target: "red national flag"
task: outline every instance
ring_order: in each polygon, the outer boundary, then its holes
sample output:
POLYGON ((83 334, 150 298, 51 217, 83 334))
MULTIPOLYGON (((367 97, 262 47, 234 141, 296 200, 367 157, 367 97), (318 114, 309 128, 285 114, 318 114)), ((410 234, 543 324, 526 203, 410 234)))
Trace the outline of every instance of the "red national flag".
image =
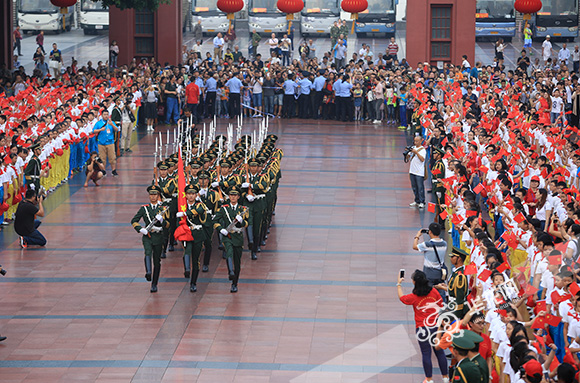
POLYGON ((557 327, 561 321, 562 318, 560 317, 549 314, 545 317, 546 322, 551 326, 556 327, 557 327))
POLYGON ((511 267, 507 262, 503 262, 501 265, 497 267, 497 271, 502 272, 507 271, 505 270, 511 269, 511 267))
POLYGON ((446 210, 443 210, 440 214, 441 219, 444 220, 447 218, 448 214, 446 210))
POLYGON ((488 280, 491 275, 492 272, 488 269, 483 270, 485 271, 480 272, 482 273, 478 276, 478 279, 482 280, 484 282, 488 280))
POLYGON ((478 194, 482 193, 480 192, 484 190, 484 186, 480 183, 472 190, 477 194, 478 194))
POLYGON ((534 285, 528 284, 526 287, 524 291, 527 295, 533 295, 537 293, 538 289, 533 286, 534 285))
POLYGON ((435 213, 436 211, 436 204, 429 202, 428 205, 428 211, 432 213, 435 213))
POLYGON ((525 217, 521 212, 515 216, 514 219, 516 222, 520 223, 524 221, 525 219, 525 217))
POLYGON ((467 265, 464 270, 464 275, 471 275, 476 274, 477 270, 476 265, 473 263, 471 263, 467 265))
POLYGON ((573 283, 569 285, 569 291, 574 297, 579 291, 580 293, 580 288, 576 282, 573 282, 573 283))
POLYGON ((534 329, 539 329, 544 328, 544 327, 546 323, 546 318, 542 316, 543 317, 536 317, 531 326, 534 329))
POLYGON ((478 215, 477 214, 477 211, 469 210, 467 210, 466 213, 467 217, 474 216, 478 215))
POLYGON ((433 169, 432 172, 433 175, 439 175, 441 174, 441 170, 439 169, 433 169))

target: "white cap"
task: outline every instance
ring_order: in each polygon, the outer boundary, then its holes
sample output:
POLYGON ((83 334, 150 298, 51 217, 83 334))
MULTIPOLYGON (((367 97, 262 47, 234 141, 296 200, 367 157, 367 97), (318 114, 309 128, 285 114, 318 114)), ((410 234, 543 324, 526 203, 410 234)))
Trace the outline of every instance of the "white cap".
POLYGON ((547 35, 546 38, 550 38, 550 35, 547 35))

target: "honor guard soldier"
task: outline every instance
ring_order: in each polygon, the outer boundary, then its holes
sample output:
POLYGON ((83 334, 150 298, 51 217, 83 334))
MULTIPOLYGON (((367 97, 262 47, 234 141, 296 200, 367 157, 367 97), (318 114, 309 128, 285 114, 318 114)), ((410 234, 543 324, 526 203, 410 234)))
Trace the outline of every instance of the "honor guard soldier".
POLYGON ((229 278, 232 282, 230 293, 236 293, 238 290, 238 284, 241 266, 241 259, 244 241, 242 230, 248 226, 249 212, 248 208, 238 203, 241 192, 239 187, 235 186, 230 189, 228 193, 230 201, 228 204, 224 204, 218 211, 214 220, 214 228, 220 232, 223 236, 223 243, 226 255, 226 263, 228 268, 229 278))
POLYGON ((445 196, 446 190, 442 180, 445 178, 445 165, 442 160, 445 153, 441 148, 436 147, 432 147, 432 154, 435 161, 433 165, 431 170, 432 174, 432 189, 433 195, 436 200, 436 218, 437 222, 442 223, 443 220, 441 219, 440 214, 442 211, 442 207, 445 203, 445 196))
POLYGON ((232 186, 239 186, 241 183, 240 178, 232 173, 231 169, 231 163, 227 160, 220 160, 220 166, 219 171, 211 184, 212 188, 219 190, 223 193, 223 198, 225 202, 228 199, 227 192, 232 186))
MULTIPOLYGON (((490 378, 489 369, 486 361, 479 353, 479 344, 483 342, 484 338, 480 335, 473 331, 465 330, 464 335, 471 339, 474 344, 474 348, 468 352, 468 356, 471 361, 476 365, 480 372, 481 378, 481 383, 488 383, 490 378)), ((482 321, 484 318, 482 315, 482 321)))
POLYGON ((30 150, 33 154, 26 167, 24 172, 26 181, 26 183, 30 185, 34 185, 34 189, 37 193, 40 189, 40 180, 42 172, 41 162, 39 157, 42 152, 42 148, 41 148, 39 143, 36 143, 30 146, 30 150))
MULTIPOLYGON (((453 266, 453 270, 447 284, 447 288, 450 300, 455 303, 454 314, 458 319, 462 319, 469 310, 466 304, 466 298, 469 293, 468 279, 464 274, 464 262, 468 254, 459 248, 453 247, 450 257, 451 262, 453 266)), ((449 307, 453 308, 451 301, 449 307)))
POLYGON ((156 185, 152 185, 147 188, 149 195, 150 203, 141 207, 131 221, 132 225, 136 231, 142 234, 142 239, 145 255, 144 259, 146 272, 145 277, 147 281, 151 281, 151 287, 150 291, 154 293, 158 291, 157 287, 161 266, 161 255, 163 244, 163 228, 168 226, 167 217, 167 207, 162 205, 160 201, 161 188, 156 185), (143 218, 144 227, 138 222, 143 218), (153 275, 152 272, 152 257, 153 259, 153 275))
POLYGON ((452 353, 456 360, 458 361, 453 371, 451 382, 456 383, 477 383, 481 382, 481 376, 480 371, 476 365, 469 359, 468 354, 475 346, 474 342, 469 335, 465 334, 471 330, 462 330, 462 332, 455 334, 452 341, 453 348, 452 349, 452 353))
POLYGON ((177 226, 176 214, 177 212, 177 199, 178 195, 177 184, 177 154, 172 154, 166 162, 168 167, 168 175, 174 182, 175 187, 172 195, 169 207, 169 224, 168 241, 167 250, 171 252, 174 251, 174 247, 177 243, 174 237, 174 232, 177 226))
POLYGON ((268 175, 259 173, 260 169, 260 164, 259 160, 255 158, 251 158, 248 162, 249 170, 243 183, 242 188, 245 192, 246 206, 250 207, 250 222, 248 228, 248 241, 251 252, 251 260, 257 260, 257 252, 260 252, 261 231, 263 222, 263 217, 266 206, 265 196, 269 186, 269 179, 268 175))
POLYGON ((187 205, 184 212, 179 212, 175 214, 178 219, 185 217, 187 225, 190 228, 193 241, 184 241, 184 266, 185 270, 184 274, 186 278, 190 278, 190 291, 193 292, 197 291, 196 285, 200 268, 200 253, 206 237, 204 225, 209 217, 211 223, 211 216, 208 217, 205 206, 198 198, 198 187, 190 184, 185 189, 187 205))
MULTIPOLYGON (((153 182, 158 185, 161 191, 161 199, 163 204, 169 208, 171 207, 173 196, 177 191, 177 186, 175 180, 168 175, 169 169, 169 165, 165 162, 162 161, 157 164, 159 171, 159 178, 153 182)), ((162 251, 161 258, 166 258, 166 252, 170 237, 170 229, 168 225, 163 231, 163 247, 162 251)), ((169 250, 173 252, 173 245, 172 243, 169 250)))
POLYGON ((205 246, 202 272, 209 272, 209 265, 211 257, 212 249, 213 226, 213 222, 212 218, 216 213, 220 205, 220 200, 217 192, 209 187, 209 180, 210 176, 207 171, 201 171, 199 174, 199 197, 201 201, 207 209, 208 218, 203 225, 203 229, 205 233, 204 248, 205 246))
POLYGON ((197 159, 194 159, 189 162, 189 184, 198 185, 198 175, 199 173, 202 169, 202 162, 197 159))

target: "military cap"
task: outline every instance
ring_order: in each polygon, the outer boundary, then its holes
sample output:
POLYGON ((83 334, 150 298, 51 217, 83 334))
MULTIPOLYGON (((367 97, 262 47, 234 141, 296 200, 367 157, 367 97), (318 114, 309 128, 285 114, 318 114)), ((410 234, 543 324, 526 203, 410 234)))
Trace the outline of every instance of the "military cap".
POLYGON ((29 150, 33 151, 38 148, 40 147, 40 143, 38 142, 36 142, 32 144, 29 148, 29 150))
POLYGON ((220 162, 220 166, 223 167, 231 167, 231 163, 226 159, 222 159, 220 162))
POLYGON ((228 192, 228 195, 237 195, 241 194, 241 192, 240 188, 236 185, 235 185, 231 187, 228 192))
POLYGON ((260 165, 260 161, 256 158, 250 158, 248 161, 248 165, 253 166, 258 166, 260 165))
POLYGON ((205 154, 199 159, 204 163, 209 162, 211 162, 211 159, 209 155, 205 154))
POLYGON ((252 143, 252 137, 249 135, 243 135, 242 137, 241 135, 240 141, 244 146, 247 138, 247 143, 250 144, 252 143))
POLYGON ((432 147, 433 153, 438 153, 443 156, 445 155, 445 151, 442 149, 438 147, 432 147))
POLYGON ((172 159, 177 159, 178 155, 177 153, 172 153, 174 154, 171 154, 169 158, 172 159))
POLYGON ((165 161, 168 167, 172 167, 176 165, 177 163, 177 161, 171 158, 165 161))
POLYGON ((472 339, 468 336, 465 335, 466 329, 461 332, 453 335, 452 339, 452 343, 453 347, 464 350, 471 350, 475 348, 475 344, 472 339))
POLYGON ((147 187, 147 190, 149 194, 160 194, 161 192, 161 190, 159 186, 155 185, 149 185, 151 186, 147 187))
POLYGON ((210 176, 209 172, 208 172, 204 170, 204 171, 199 172, 198 177, 200 179, 206 179, 210 178, 210 176))
POLYGON ((168 169, 168 165, 163 161, 161 161, 157 163, 157 168, 159 168, 161 170, 166 170, 168 169))
POLYGON ((455 247, 453 247, 451 252, 451 256, 457 256, 461 257, 462 260, 465 260, 468 255, 465 251, 459 248, 455 247))
POLYGON ((204 165, 203 164, 199 159, 194 159, 188 163, 193 168, 200 168, 204 165))
POLYGON ((199 192, 199 188, 195 185, 194 184, 190 184, 185 187, 185 193, 197 193, 199 192))
POLYGON ((268 157, 264 154, 258 154, 257 158, 259 162, 263 164, 267 161, 268 157))
POLYGON ((464 332, 464 336, 472 340, 474 344, 478 344, 484 341, 483 337, 476 333, 470 330, 463 330, 464 332))

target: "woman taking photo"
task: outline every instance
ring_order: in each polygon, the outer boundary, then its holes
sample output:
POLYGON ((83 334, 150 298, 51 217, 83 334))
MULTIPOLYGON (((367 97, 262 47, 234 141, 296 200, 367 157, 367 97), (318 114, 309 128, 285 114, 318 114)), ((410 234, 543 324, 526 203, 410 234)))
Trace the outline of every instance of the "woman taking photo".
POLYGON ((404 295, 401 283, 405 280, 399 275, 397 286, 399 299, 403 304, 413 306, 416 330, 416 335, 422 354, 422 362, 426 378, 423 383, 432 383, 432 373, 431 348, 435 353, 444 382, 448 382, 448 368, 444 350, 434 348, 434 340, 437 330, 437 318, 439 309, 443 306, 441 296, 438 291, 430 286, 425 273, 419 270, 415 270, 411 277, 414 287, 411 294, 404 295))

